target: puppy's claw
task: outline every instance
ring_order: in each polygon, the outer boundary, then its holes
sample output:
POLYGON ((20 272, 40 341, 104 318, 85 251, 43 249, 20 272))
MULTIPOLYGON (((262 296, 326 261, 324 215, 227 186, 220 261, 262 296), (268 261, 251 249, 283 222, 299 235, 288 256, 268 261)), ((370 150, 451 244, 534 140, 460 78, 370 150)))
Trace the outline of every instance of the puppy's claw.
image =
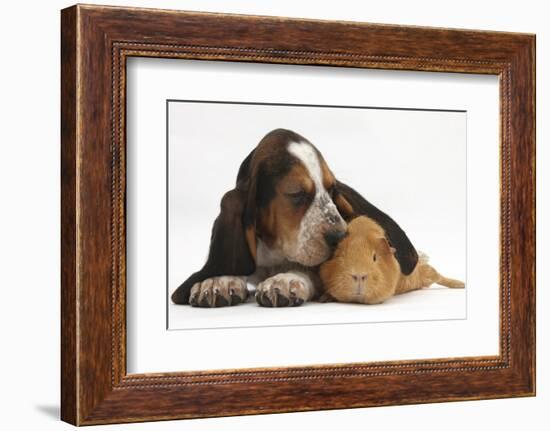
POLYGON ((302 276, 291 273, 281 273, 267 279, 260 283, 257 287, 255 298, 258 304, 265 307, 278 307, 297 306, 302 304, 310 298, 311 293, 310 288, 307 284, 308 280, 302 276))
POLYGON ((283 296, 280 292, 276 292, 276 306, 282 306, 280 307, 287 306, 288 306, 290 302, 288 297, 283 296))
POLYGON ((295 298, 292 303, 292 306, 299 306, 303 304, 304 302, 305 301, 301 298, 295 298))
POLYGON ((202 307, 210 307, 212 306, 210 296, 210 290, 204 290, 202 294, 199 301, 199 306, 202 307))
POLYGON ((273 304, 271 300, 265 291, 259 292, 261 291, 257 291, 255 295, 255 298, 257 302, 260 306, 269 307, 273 307, 273 304))
POLYGON ((235 305, 245 301, 248 296, 248 292, 244 278, 231 276, 223 276, 219 277, 213 277, 193 285, 190 294, 189 304, 195 307, 204 307, 208 308, 235 305))
POLYGON ((234 304, 230 304, 225 297, 221 296, 216 296, 215 298, 215 302, 214 306, 217 307, 221 307, 229 305, 233 305, 234 304))

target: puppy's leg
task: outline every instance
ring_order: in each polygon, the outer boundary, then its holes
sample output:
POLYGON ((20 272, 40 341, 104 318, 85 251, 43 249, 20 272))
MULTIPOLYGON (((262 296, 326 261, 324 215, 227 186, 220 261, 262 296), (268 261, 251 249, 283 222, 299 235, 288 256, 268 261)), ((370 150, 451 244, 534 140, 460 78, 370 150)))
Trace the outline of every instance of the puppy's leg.
POLYGON ((218 307, 234 305, 245 302, 248 296, 248 292, 246 284, 246 278, 237 276, 222 276, 216 277, 208 278, 201 282, 195 283, 191 289, 189 299, 189 304, 196 307, 218 307))
POLYGON ((288 271, 290 272, 280 273, 266 279, 257 285, 255 297, 257 302, 260 306, 273 307, 298 306, 312 299, 316 293, 313 281, 307 274, 297 271, 288 271))

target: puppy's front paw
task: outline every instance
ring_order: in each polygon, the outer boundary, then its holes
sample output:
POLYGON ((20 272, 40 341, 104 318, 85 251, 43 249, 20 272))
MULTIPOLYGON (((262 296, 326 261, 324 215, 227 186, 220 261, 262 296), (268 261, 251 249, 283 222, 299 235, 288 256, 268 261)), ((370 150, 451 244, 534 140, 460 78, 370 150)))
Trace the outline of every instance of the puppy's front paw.
POLYGON ((201 282, 194 284, 190 291, 189 304, 195 307, 218 307, 234 305, 245 302, 248 296, 248 292, 244 278, 235 276, 221 276, 209 278, 201 282))
POLYGON ((298 306, 312 298, 312 282, 305 276, 292 273, 282 273, 271 277, 258 284, 255 296, 257 302, 260 306, 271 307, 298 306))

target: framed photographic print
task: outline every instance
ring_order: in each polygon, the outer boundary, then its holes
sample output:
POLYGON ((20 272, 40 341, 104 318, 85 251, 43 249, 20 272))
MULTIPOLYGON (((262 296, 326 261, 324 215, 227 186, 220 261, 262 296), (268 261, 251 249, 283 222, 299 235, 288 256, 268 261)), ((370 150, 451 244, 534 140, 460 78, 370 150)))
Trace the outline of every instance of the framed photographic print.
POLYGON ((535 35, 159 10, 77 5, 62 11, 62 179, 62 420, 80 425, 526 396, 535 395, 535 35))

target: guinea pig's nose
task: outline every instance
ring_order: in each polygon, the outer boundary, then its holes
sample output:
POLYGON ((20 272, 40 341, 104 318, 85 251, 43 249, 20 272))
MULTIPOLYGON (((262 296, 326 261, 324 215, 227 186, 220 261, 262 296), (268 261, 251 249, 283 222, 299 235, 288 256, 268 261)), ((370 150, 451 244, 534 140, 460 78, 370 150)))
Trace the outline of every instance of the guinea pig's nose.
POLYGON ((345 231, 337 230, 329 230, 324 234, 324 238, 327 244, 332 248, 336 247, 341 240, 346 236, 346 232, 345 231))
POLYGON ((360 283, 362 282, 366 282, 368 275, 365 273, 354 273, 351 275, 353 280, 360 283))

